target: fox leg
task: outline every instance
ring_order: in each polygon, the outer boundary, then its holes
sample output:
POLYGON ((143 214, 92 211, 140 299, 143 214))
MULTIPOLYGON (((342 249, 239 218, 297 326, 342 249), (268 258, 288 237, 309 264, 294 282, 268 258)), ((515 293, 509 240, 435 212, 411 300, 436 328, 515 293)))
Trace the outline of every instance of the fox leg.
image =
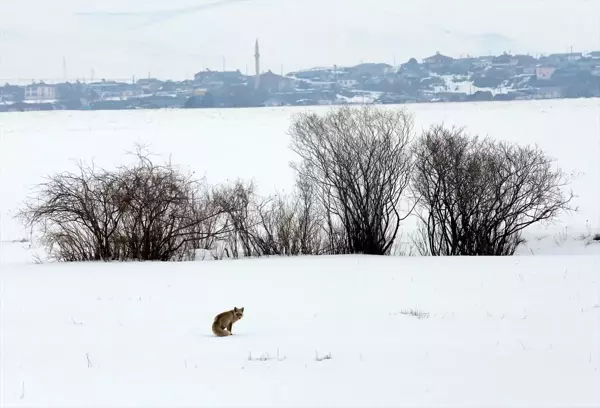
POLYGON ((227 327, 228 330, 231 334, 232 330, 232 323, 229 323, 227 327))

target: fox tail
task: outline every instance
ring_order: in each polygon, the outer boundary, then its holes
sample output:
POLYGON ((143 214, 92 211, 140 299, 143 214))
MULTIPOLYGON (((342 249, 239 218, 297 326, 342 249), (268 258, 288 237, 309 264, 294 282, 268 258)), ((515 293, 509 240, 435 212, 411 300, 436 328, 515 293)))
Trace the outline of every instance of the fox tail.
POLYGON ((225 328, 221 328, 219 324, 216 322, 215 321, 212 325, 212 331, 216 336, 221 337, 228 336, 232 334, 225 328))

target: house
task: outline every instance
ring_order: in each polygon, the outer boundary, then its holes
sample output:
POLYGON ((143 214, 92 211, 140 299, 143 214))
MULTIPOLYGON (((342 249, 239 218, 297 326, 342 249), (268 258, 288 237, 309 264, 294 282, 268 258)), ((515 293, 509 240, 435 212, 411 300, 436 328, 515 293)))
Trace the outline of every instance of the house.
POLYGON ((25 92, 24 88, 19 86, 7 84, 0 88, 0 101, 11 102, 22 102, 24 99, 25 92))
POLYGON ((452 64, 455 67, 468 71, 472 69, 478 62, 479 61, 477 58, 471 57, 466 57, 464 58, 459 58, 454 60, 452 64))
POLYGON ((421 61, 428 69, 437 69, 451 65, 454 60, 454 58, 443 55, 439 52, 436 52, 436 54, 432 56, 426 58, 421 61))
POLYGON ((163 82, 155 78, 148 78, 146 79, 142 79, 138 80, 136 84, 137 84, 138 88, 146 92, 151 93, 155 92, 160 89, 163 84, 163 82))
POLYGON ((355 79, 340 79, 336 81, 338 85, 339 85, 343 88, 347 88, 350 89, 355 87, 360 83, 355 79))
POLYGON ((484 56, 478 57, 476 61, 474 63, 474 67, 479 68, 483 68, 491 66, 492 64, 493 59, 497 57, 491 55, 487 56, 484 56))
POLYGON ((589 57, 585 57, 580 59, 575 62, 577 63, 575 63, 580 69, 589 71, 591 70, 599 64, 600 64, 600 58, 595 58, 589 57))
MULTIPOLYGON (((107 81, 103 79, 101 82, 90 83, 88 87, 98 95, 101 100, 111 101, 125 100, 143 94, 143 90, 139 89, 135 84, 113 81, 107 81)), ((118 104, 114 104, 116 107, 118 104)))
POLYGON ((57 89, 55 85, 49 85, 42 82, 38 84, 34 84, 30 85, 25 88, 24 101, 55 101, 57 98, 57 89))
POLYGON ((416 59, 414 58, 410 58, 407 62, 400 65, 400 71, 405 70, 420 70, 420 65, 416 59))
POLYGON ((552 54, 547 57, 549 62, 553 64, 558 64, 577 61, 583 57, 583 53, 554 53, 556 54, 552 54))
POLYGON ((207 69, 206 71, 199 72, 194 75, 194 82, 200 84, 206 84, 215 87, 226 85, 237 84, 242 83, 246 81, 246 77, 238 70, 234 71, 212 71, 207 69))
POLYGON ((295 87, 295 79, 275 74, 270 70, 260 75, 259 85, 259 89, 266 91, 269 93, 294 91, 295 87))
POLYGON ((553 75, 556 70, 556 68, 552 66, 546 65, 541 65, 536 67, 535 71, 536 79, 539 80, 551 80, 553 75))
POLYGON ((306 70, 302 70, 294 72, 288 73, 285 77, 292 77, 300 79, 308 80, 313 81, 329 81, 334 75, 333 73, 339 71, 336 69, 326 68, 320 67, 317 67, 306 70))
MULTIPOLYGON (((422 65, 418 63, 416 59, 412 58, 407 62, 401 65, 400 68, 397 72, 397 77, 408 80, 416 79, 420 79, 423 75, 422 65)), ((425 73, 425 76, 429 74, 425 73)))
POLYGON ((534 57, 530 55, 516 55, 513 57, 517 62, 517 66, 524 67, 531 67, 536 65, 538 60, 534 57))
POLYGON ((538 68, 534 65, 530 66, 520 67, 517 67, 517 73, 525 75, 529 75, 534 76, 536 75, 536 68, 538 68))
POLYGON ((393 68, 391 65, 384 63, 363 63, 346 69, 348 72, 355 76, 361 76, 368 75, 376 77, 384 76, 389 70, 393 68))
POLYGON ((519 64, 519 60, 516 58, 508 54, 505 53, 501 55, 493 58, 492 63, 492 67, 515 67, 519 64))

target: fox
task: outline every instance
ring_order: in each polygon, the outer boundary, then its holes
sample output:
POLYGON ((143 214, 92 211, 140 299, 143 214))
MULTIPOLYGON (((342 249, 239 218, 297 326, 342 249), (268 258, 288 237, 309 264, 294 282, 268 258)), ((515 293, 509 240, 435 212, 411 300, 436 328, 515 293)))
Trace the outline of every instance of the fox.
POLYGON ((221 313, 216 316, 212 325, 212 330, 215 335, 219 337, 229 336, 232 335, 232 325, 243 317, 244 307, 239 308, 236 307, 232 310, 226 311, 221 313))

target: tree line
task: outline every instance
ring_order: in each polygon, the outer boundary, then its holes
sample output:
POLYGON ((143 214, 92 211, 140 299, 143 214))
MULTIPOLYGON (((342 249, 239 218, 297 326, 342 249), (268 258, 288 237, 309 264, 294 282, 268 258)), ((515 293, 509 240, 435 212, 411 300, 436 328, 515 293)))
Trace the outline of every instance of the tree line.
POLYGON ((291 194, 264 197, 256 193, 253 183, 240 180, 230 184, 212 185, 168 161, 159 164, 139 145, 135 152, 135 163, 110 170, 79 162, 76 171, 54 174, 38 185, 17 215, 26 226, 37 232, 51 257, 60 261, 157 260, 161 261, 192 260, 200 253, 218 259, 278 255, 364 254, 389 256, 399 236, 402 222, 412 214, 419 219, 419 227, 411 239, 421 255, 513 255, 522 240, 522 231, 533 224, 554 219, 562 212, 571 210, 572 192, 568 191, 568 178, 543 151, 534 146, 523 146, 470 135, 462 128, 434 125, 415 137, 412 115, 401 109, 387 109, 365 106, 334 108, 324 115, 307 112, 296 115, 290 127, 291 148, 299 158, 291 164, 296 174, 295 188, 291 194))

